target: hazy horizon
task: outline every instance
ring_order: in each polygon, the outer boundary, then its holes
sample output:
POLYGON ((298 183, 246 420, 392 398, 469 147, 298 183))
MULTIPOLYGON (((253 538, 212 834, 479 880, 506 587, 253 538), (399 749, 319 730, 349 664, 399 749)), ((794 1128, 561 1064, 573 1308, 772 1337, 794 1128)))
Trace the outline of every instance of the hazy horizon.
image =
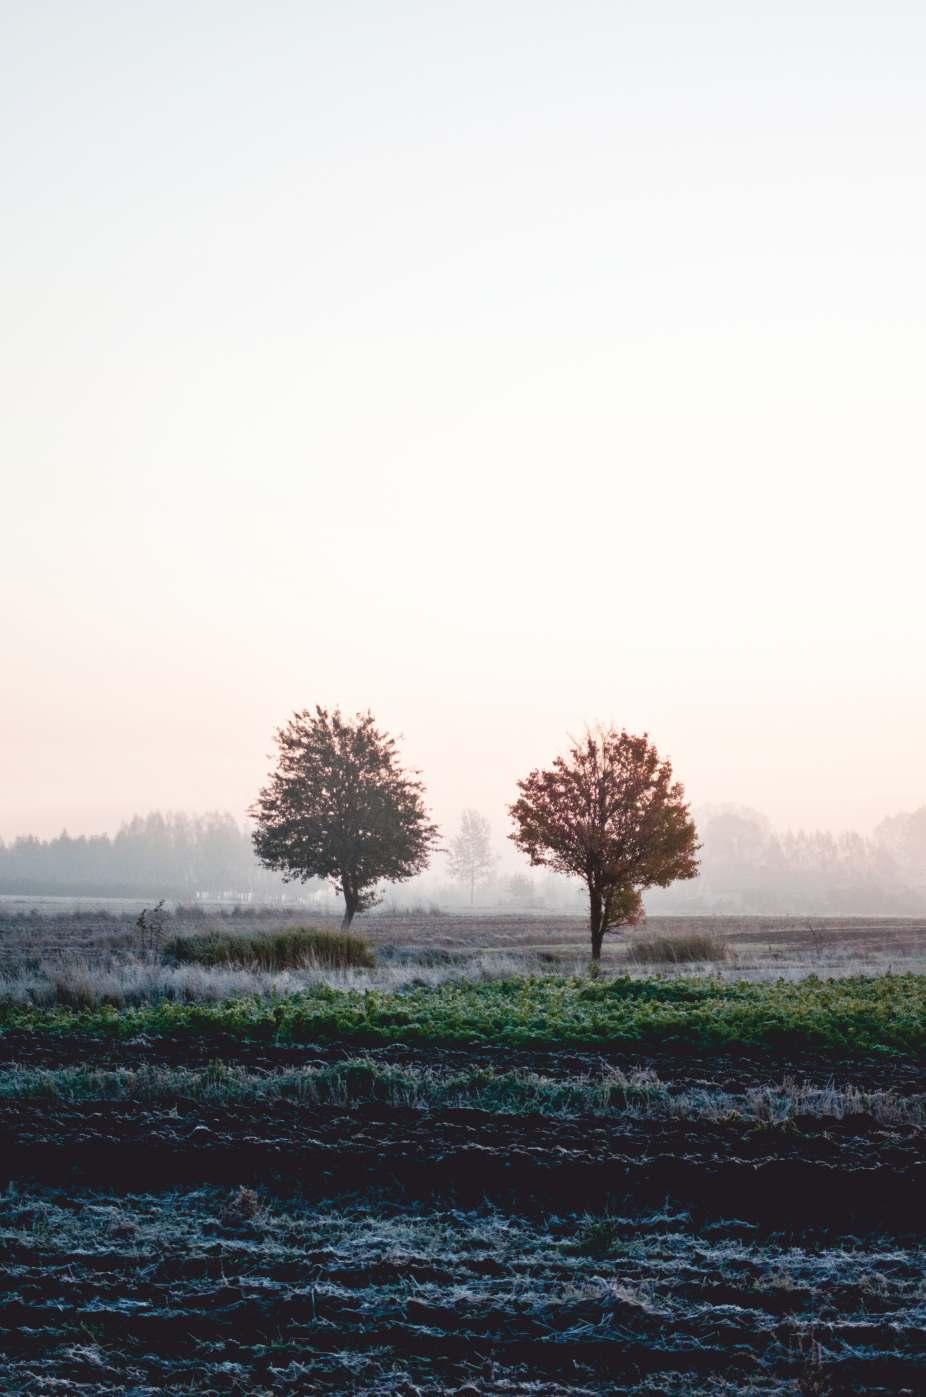
POLYGON ((424 779, 437 821, 451 824, 465 806, 485 812, 501 840, 515 782, 597 720, 648 732, 697 805, 732 802, 760 809, 776 827, 871 830, 884 816, 926 805, 926 656, 922 635, 923 432, 926 12, 912 5, 805 8, 580 4, 446 7, 205 3, 135 6, 12 3, 2 15, 5 239, 0 359, 7 390, 3 425, 4 497, 1 835, 100 832, 146 809, 227 809, 241 819, 271 767, 273 730, 305 706, 371 709, 424 779))
MULTIPOLYGON (((254 826, 247 810, 241 813, 217 806, 205 806, 198 809, 166 807, 137 808, 124 812, 108 824, 79 829, 65 826, 49 831, 25 826, 14 831, 0 833, 0 839, 8 844, 18 837, 36 837, 45 841, 54 840, 63 835, 73 839, 96 836, 112 838, 135 821, 159 816, 195 820, 211 816, 232 817, 245 832, 254 826)), ((831 835, 836 838, 843 834, 857 834, 869 838, 876 830, 851 827, 776 824, 761 808, 743 802, 711 802, 704 805, 692 805, 692 816, 699 831, 704 821, 726 814, 756 818, 766 823, 771 834, 776 837, 790 835, 831 835)), ((508 836, 512 828, 507 809, 491 811, 470 806, 451 813, 439 828, 444 842, 458 832, 464 811, 472 810, 488 819, 492 840, 498 851, 507 853, 512 863, 526 866, 527 862, 524 856, 509 846, 508 836)), ((926 808, 924 801, 919 807, 888 811, 887 816, 911 816, 926 808)), ((432 857, 432 866, 439 865, 447 851, 443 848, 432 857)))

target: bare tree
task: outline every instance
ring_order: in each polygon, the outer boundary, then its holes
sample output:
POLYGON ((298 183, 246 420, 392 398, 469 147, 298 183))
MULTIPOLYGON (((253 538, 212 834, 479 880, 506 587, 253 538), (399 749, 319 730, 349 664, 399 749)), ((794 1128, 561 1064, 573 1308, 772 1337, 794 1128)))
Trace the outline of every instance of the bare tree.
POLYGON ((473 905, 476 885, 490 880, 497 861, 491 847, 491 830, 488 820, 474 809, 465 809, 462 815, 459 833, 452 839, 448 852, 451 877, 469 888, 469 905, 473 905))

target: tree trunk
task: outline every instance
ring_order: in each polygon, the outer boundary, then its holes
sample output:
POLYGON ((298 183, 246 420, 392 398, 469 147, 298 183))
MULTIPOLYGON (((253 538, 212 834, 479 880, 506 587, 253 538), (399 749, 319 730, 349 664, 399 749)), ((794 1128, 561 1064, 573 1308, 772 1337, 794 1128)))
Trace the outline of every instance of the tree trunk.
POLYGON ((589 888, 590 902, 590 923, 592 950, 592 959, 596 962, 600 961, 604 931, 604 911, 603 900, 597 888, 589 888))
POLYGON ((353 906, 346 905, 341 924, 341 930, 345 931, 349 930, 354 914, 353 906))
POLYGON ((356 911, 357 903, 357 899, 352 887, 342 878, 342 888, 345 904, 345 909, 341 925, 341 930, 345 931, 349 930, 356 911))

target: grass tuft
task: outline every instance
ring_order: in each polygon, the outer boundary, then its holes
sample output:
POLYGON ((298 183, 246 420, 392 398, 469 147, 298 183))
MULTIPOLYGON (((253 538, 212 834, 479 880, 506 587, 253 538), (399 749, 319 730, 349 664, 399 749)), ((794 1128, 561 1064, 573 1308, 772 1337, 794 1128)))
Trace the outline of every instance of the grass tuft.
POLYGON ((375 965, 374 954, 367 942, 358 936, 300 928, 294 928, 267 934, 251 935, 214 931, 199 935, 173 937, 163 947, 164 960, 173 965, 197 965, 211 967, 254 967, 267 971, 278 971, 316 966, 328 969, 371 968, 375 965))
POLYGON ((729 958, 729 946, 723 938, 706 934, 691 934, 684 936, 656 937, 638 940, 632 943, 629 950, 629 959, 635 964, 682 964, 702 962, 721 962, 729 958))
POLYGON ((567 1242, 567 1249, 576 1255, 597 1258, 602 1258, 612 1254, 618 1247, 626 1227, 620 1220, 606 1214, 599 1217, 590 1216, 582 1220, 573 1239, 567 1242))

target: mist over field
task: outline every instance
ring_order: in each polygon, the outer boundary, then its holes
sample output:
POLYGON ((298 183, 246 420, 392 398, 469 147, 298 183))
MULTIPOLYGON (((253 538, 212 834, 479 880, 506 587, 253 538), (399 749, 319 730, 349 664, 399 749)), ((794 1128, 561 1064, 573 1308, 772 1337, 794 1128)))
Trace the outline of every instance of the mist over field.
POLYGON ((926 650, 924 630, 926 275, 926 5, 868 0, 571 0, 6 0, 0 7, 0 382, 0 1390, 7 1395, 293 1397, 814 1397, 926 1392, 926 650))
POLYGON ((473 5, 384 11, 367 3, 250 7, 207 0, 127 9, 104 0, 79 6, 6 5, 0 39, 11 59, 3 86, 5 241, 0 359, 5 391, 1 835, 112 832, 133 810, 226 808, 240 820, 265 775, 273 728, 314 702, 373 711, 423 773, 439 824, 467 808, 502 811, 515 781, 596 720, 650 733, 697 805, 733 802, 761 809, 778 829, 860 830, 926 801, 926 652, 921 642, 922 388, 926 286, 920 271, 926 214, 921 160, 923 13, 914 5, 761 11, 716 5, 473 5))
MULTIPOLYGON (((776 831, 764 815, 745 806, 716 806, 694 811, 701 844, 699 877, 647 893, 646 908, 654 914, 757 914, 859 916, 922 916, 926 911, 926 807, 885 818, 870 835, 822 830, 776 831)), ((123 897, 289 904, 330 911, 340 903, 322 879, 288 882, 261 866, 254 853, 249 829, 225 812, 199 816, 155 813, 124 822, 114 835, 72 836, 65 833, 47 841, 26 835, 0 845, 0 896, 123 897)), ((452 862, 445 853, 436 855, 428 872, 403 884, 382 883, 379 894, 387 910, 403 908, 519 912, 576 913, 582 907, 580 882, 533 869, 506 844, 506 822, 488 823, 490 867, 471 890, 465 877, 454 878, 452 862)), ((450 843, 459 821, 445 832, 450 843)))

